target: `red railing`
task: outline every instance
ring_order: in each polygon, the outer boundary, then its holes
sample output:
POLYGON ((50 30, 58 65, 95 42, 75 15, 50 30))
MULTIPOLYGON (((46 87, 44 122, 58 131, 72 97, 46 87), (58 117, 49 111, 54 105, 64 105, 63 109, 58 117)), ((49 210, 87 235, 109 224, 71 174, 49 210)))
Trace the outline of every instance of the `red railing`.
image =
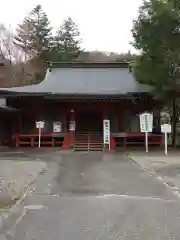
MULTIPOLYGON (((120 136, 111 136, 111 144, 113 149, 118 145, 123 146, 134 145, 144 145, 145 143, 145 137, 144 133, 125 133, 124 135, 120 136)), ((42 133, 41 138, 41 146, 53 146, 51 147, 57 146, 61 146, 67 150, 70 146, 70 142, 69 135, 59 136, 60 137, 55 136, 51 133, 42 133)), ((23 146, 35 147, 38 146, 38 134, 36 133, 34 134, 19 134, 13 135, 13 139, 15 142, 16 147, 23 146)), ((162 135, 148 134, 148 144, 151 145, 162 145, 163 137, 162 135)), ((88 140, 87 136, 76 136, 76 141, 88 142, 88 140)), ((95 135, 91 140, 95 141, 100 139, 98 135, 96 140, 96 136, 95 135)))
MULTIPOLYGON (((14 138, 15 140, 16 147, 23 146, 29 146, 33 147, 38 146, 38 142, 39 136, 38 134, 17 134, 13 136, 13 140, 14 138)), ((61 146, 63 145, 64 137, 57 137, 52 135, 54 134, 43 133, 41 136, 41 146, 53 146, 51 147, 57 146, 61 146)))
MULTIPOLYGON (((143 133, 125 133, 124 136, 122 136, 114 137, 117 146, 118 145, 122 146, 133 145, 144 145, 145 143, 145 134, 143 133)), ((148 137, 148 144, 151 145, 161 145, 163 140, 163 136, 162 135, 150 134, 149 132, 148 137)))

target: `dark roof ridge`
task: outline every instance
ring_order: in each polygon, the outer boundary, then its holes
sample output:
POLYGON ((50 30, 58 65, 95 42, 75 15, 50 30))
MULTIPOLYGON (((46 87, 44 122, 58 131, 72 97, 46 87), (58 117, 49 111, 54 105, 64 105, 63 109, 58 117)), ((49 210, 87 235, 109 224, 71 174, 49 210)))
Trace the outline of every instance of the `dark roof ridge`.
POLYGON ((95 62, 89 61, 83 62, 85 61, 68 62, 54 62, 46 61, 46 62, 49 66, 49 68, 128 68, 130 63, 128 62, 95 62))

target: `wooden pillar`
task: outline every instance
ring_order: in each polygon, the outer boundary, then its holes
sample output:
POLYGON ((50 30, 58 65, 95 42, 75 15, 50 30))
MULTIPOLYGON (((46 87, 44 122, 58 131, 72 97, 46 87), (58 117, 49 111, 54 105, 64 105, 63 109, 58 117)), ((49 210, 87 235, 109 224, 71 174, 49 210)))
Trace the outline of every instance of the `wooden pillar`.
MULTIPOLYGON (((121 132, 123 131, 123 110, 121 111, 119 111, 119 114, 117 111, 118 117, 118 131, 121 132)), ((117 107, 119 108, 117 109, 122 109, 121 105, 117 107)))
POLYGON ((70 123, 68 124, 74 124, 75 126, 75 128, 73 129, 69 129, 70 131, 70 147, 73 147, 74 146, 75 136, 75 132, 76 124, 75 119, 76 121, 75 116, 75 111, 76 110, 72 109, 70 111, 70 123))
MULTIPOLYGON (((22 119, 22 115, 20 113, 18 117, 19 121, 19 128, 18 132, 21 133, 23 132, 23 126, 22 119)), ((18 126, 15 127, 18 128, 18 126)))
POLYGON ((108 119, 108 111, 109 113, 108 109, 109 111, 108 106, 106 103, 107 102, 103 103, 103 110, 102 108, 103 114, 103 120, 108 119))
POLYGON ((68 132, 68 126, 69 124, 67 120, 67 115, 65 115, 64 122, 64 131, 65 135, 64 136, 64 140, 62 145, 62 149, 64 150, 68 150, 70 147, 70 134, 68 132))
POLYGON ((68 124, 66 121, 66 129, 67 133, 64 137, 64 139, 62 149, 66 150, 69 149, 74 146, 75 135, 75 131, 74 130, 70 130, 69 128, 70 126, 71 123, 75 122, 75 110, 73 109, 71 109, 69 113, 69 120, 68 124), (69 130, 69 131, 68 133, 68 128, 69 130))

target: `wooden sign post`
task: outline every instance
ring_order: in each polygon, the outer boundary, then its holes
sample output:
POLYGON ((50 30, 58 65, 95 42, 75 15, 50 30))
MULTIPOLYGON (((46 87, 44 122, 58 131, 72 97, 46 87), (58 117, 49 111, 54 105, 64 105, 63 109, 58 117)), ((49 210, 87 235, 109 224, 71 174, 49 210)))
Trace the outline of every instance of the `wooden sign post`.
POLYGON ((41 143, 41 129, 45 128, 44 127, 45 122, 41 121, 37 121, 36 124, 36 128, 38 128, 39 132, 38 146, 40 149, 41 143))
POLYGON ((144 132, 145 134, 145 147, 147 153, 148 151, 148 132, 152 132, 153 124, 153 115, 150 113, 144 113, 140 115, 140 126, 141 132, 144 132))
POLYGON ((164 140, 165 148, 165 155, 169 154, 167 152, 167 147, 168 143, 167 145, 167 139, 168 133, 171 133, 171 125, 169 124, 165 124, 161 125, 161 132, 164 133, 164 138, 165 142, 164 140))

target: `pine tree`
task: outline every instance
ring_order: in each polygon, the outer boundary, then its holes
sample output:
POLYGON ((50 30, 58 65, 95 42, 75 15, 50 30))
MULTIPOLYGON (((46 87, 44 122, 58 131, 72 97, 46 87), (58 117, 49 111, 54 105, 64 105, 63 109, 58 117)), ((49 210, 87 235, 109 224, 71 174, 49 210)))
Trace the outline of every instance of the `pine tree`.
MULTIPOLYGON (((51 44, 52 42, 52 35, 51 31, 53 29, 50 27, 50 23, 47 16, 43 11, 41 5, 37 5, 25 18, 22 23, 23 24, 19 24, 17 31, 17 34, 14 39, 14 43, 23 51, 24 55, 24 59, 25 63, 29 62, 25 66, 31 63, 32 69, 34 69, 33 76, 32 83, 41 81, 44 77, 46 66, 47 65, 43 61, 49 60, 51 44)), ((23 74, 23 78, 25 79, 27 74, 28 74, 24 67, 23 74)))
POLYGON ((66 20, 65 20, 58 30, 55 38, 56 46, 56 53, 57 51, 56 61, 72 61, 76 59, 79 55, 81 51, 81 48, 80 43, 81 45, 80 33, 77 26, 73 20, 70 17, 66 20))
POLYGON ((43 11, 41 5, 37 5, 27 16, 24 20, 22 24, 20 24, 18 29, 17 30, 17 35, 15 38, 15 43, 20 47, 21 47, 26 54, 26 57, 32 59, 32 58, 44 60, 48 60, 48 55, 49 49, 51 45, 52 39, 52 34, 51 32, 52 28, 50 27, 50 23, 47 16, 43 11))

